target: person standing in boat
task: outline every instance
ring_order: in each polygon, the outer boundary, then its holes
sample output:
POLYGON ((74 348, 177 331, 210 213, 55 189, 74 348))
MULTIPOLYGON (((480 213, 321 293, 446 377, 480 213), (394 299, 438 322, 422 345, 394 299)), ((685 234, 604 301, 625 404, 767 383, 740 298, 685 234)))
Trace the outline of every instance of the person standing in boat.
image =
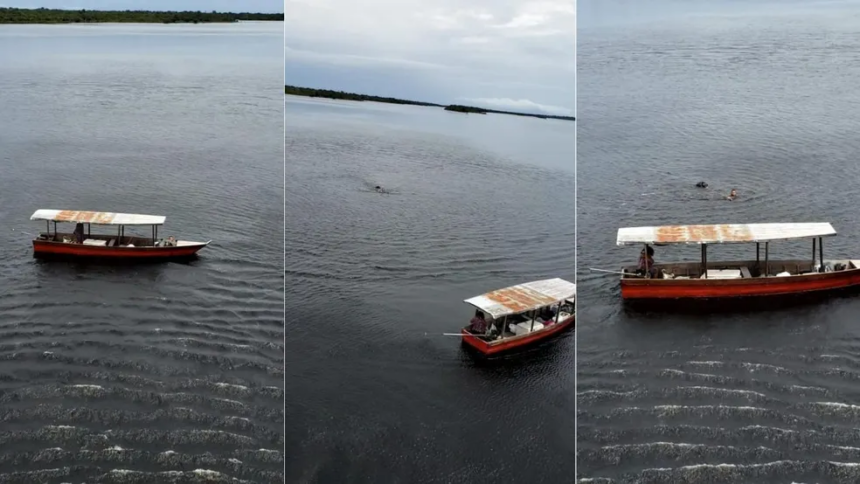
POLYGON ((638 262, 637 273, 641 275, 646 275, 649 277, 654 277, 654 259, 653 261, 654 249, 647 244, 640 253, 640 257, 638 262))
POLYGON ((75 237, 75 241, 80 244, 83 243, 84 235, 84 228, 83 223, 77 223, 74 231, 73 234, 75 237))
POLYGON ((469 330, 474 334, 485 334, 487 329, 487 323, 484 315, 482 311, 476 309, 475 315, 470 321, 470 326, 469 330))

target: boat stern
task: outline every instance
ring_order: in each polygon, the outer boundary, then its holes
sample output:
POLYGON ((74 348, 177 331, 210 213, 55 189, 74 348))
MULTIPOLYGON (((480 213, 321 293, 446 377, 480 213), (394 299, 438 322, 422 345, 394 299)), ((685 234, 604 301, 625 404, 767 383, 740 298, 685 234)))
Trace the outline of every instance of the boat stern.
POLYGON ((491 347, 487 342, 483 340, 471 333, 465 328, 461 329, 462 337, 462 343, 476 350, 485 355, 492 354, 491 347))

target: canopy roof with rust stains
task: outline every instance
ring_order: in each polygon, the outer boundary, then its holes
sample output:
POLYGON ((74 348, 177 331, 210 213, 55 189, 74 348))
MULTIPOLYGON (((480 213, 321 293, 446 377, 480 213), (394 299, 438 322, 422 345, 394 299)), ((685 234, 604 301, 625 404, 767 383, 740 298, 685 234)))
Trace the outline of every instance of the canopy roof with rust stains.
POLYGON ((681 244, 712 244, 766 242, 778 240, 785 240, 835 236, 836 232, 830 223, 764 223, 759 224, 688 225, 684 226, 632 227, 619 229, 617 237, 617 245, 652 244, 658 245, 681 244))
POLYGON ((59 222, 86 223, 100 225, 163 225, 166 219, 166 216, 133 214, 102 212, 83 211, 40 209, 35 212, 30 218, 30 220, 43 220, 59 222))
POLYGON ((495 319, 504 316, 522 313, 548 306, 566 299, 573 299, 576 294, 576 285, 560 278, 550 279, 530 282, 497 290, 463 301, 487 313, 495 319))

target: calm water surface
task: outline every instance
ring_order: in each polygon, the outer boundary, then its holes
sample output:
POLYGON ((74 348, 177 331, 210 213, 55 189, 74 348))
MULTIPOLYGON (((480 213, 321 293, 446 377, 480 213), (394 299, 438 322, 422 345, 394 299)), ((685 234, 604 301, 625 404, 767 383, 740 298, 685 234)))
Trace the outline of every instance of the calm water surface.
POLYGON ((460 348, 459 338, 442 337, 442 332, 456 332, 472 316, 463 299, 501 287, 546 277, 574 277, 574 124, 570 122, 450 113, 440 109, 287 97, 287 202, 287 379, 292 386, 287 398, 287 482, 562 482, 574 471, 574 332, 570 332, 543 347, 519 357, 479 364, 460 348), (376 184, 392 191, 389 196, 373 192, 376 184))
POLYGON ((204 477, 213 482, 283 482, 283 297, 281 228, 283 193, 281 93, 282 23, 202 26, 125 25, 0 26, 0 295, 0 482, 193 482, 204 477), (213 242, 194 263, 115 267, 73 263, 41 263, 34 260, 29 235, 45 227, 27 219, 38 207, 162 214, 168 218, 161 234, 213 242))
MULTIPOLYGON (((579 31, 579 207, 578 217, 580 322, 578 337, 578 476, 582 482, 647 483, 860 483, 860 309, 860 297, 843 297, 789 307, 784 300, 767 311, 685 314, 623 310, 616 278, 589 273, 587 267, 618 269, 622 263, 635 263, 639 248, 617 248, 614 244, 618 227, 675 223, 832 222, 840 235, 825 242, 825 257, 856 257, 860 250, 860 226, 857 212, 860 141, 860 95, 856 81, 860 72, 860 10, 830 7, 795 15, 731 17, 703 16, 650 26, 579 31), (721 198, 736 187, 741 199, 731 203, 721 198), (711 185, 704 191, 693 186, 702 179, 711 185)), ((808 257, 809 242, 774 244, 772 257, 808 257)), ((699 260, 696 249, 657 248, 656 260, 699 260)), ((750 257, 754 247, 711 247, 709 258, 750 257)))

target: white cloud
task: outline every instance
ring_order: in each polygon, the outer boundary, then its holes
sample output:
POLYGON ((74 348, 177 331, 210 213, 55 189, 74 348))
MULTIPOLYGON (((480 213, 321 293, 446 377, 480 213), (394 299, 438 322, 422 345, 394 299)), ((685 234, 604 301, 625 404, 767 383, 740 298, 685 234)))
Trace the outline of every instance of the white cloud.
POLYGON ((532 111, 539 111, 546 114, 559 115, 572 115, 572 110, 562 107, 536 103, 527 99, 491 98, 463 98, 466 100, 482 107, 493 109, 534 112, 532 111))
POLYGON ((474 36, 461 37, 463 38, 456 39, 457 42, 464 44, 486 44, 490 42, 490 39, 486 37, 474 36))
POLYGON ((357 66, 378 65, 398 65, 411 68, 430 69, 440 69, 445 67, 441 65, 407 59, 355 55, 349 54, 326 53, 297 49, 285 46, 285 56, 290 59, 315 62, 320 62, 329 63, 335 65, 357 66))
MULTIPOLYGON (((421 69, 424 86, 434 86, 451 97, 447 101, 479 92, 489 98, 534 99, 543 103, 573 106, 576 0, 473 0, 465 4, 455 0, 365 0, 361 2, 350 0, 285 0, 285 58, 288 73, 292 62, 311 62, 323 65, 385 66, 404 69, 421 69)), ((344 91, 349 89, 348 78, 342 80, 344 91)))

